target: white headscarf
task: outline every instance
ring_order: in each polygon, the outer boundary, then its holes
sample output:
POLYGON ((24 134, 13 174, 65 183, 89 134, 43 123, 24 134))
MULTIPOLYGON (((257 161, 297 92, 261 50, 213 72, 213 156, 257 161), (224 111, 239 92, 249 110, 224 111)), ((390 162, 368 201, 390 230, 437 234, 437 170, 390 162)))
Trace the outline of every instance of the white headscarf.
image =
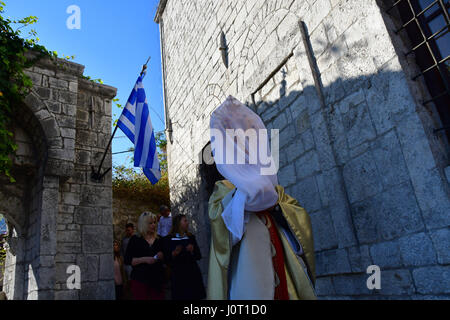
POLYGON ((232 199, 224 209, 222 216, 226 226, 232 234, 234 239, 240 240, 244 232, 244 210, 256 212, 264 210, 273 206, 277 203, 278 197, 275 187, 278 183, 276 169, 270 171, 274 174, 260 174, 274 163, 270 150, 266 127, 260 117, 234 97, 230 96, 213 112, 210 120, 211 138, 211 146, 218 171, 228 180, 236 186, 236 191, 232 199), (243 144, 235 141, 233 133, 226 129, 241 129, 245 131, 249 129, 254 129, 256 133, 256 144, 247 143, 243 144), (224 163, 228 153, 232 152, 245 158, 245 164, 238 164, 235 158, 232 163, 224 163), (250 164, 248 160, 256 155, 255 164, 250 164), (229 142, 228 148, 225 141, 229 142), (260 152, 264 154, 261 158, 260 152))

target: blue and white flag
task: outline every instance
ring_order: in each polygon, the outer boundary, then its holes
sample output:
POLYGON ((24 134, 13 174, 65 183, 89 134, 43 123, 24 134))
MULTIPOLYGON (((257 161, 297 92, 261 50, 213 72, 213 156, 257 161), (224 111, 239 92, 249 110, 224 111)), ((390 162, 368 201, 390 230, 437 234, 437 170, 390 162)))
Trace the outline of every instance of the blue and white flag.
POLYGON ((156 184, 161 179, 161 174, 154 132, 152 125, 146 96, 142 81, 144 76, 142 74, 138 79, 123 111, 121 116, 118 121, 118 126, 134 144, 134 166, 143 168, 143 172, 152 184, 156 184))

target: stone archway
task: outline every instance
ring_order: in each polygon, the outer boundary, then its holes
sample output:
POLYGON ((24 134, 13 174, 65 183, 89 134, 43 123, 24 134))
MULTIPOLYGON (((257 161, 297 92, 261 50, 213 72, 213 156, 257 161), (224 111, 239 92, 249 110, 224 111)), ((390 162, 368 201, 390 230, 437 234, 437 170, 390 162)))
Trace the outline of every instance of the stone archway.
POLYGON ((196 102, 194 103, 195 107, 191 115, 191 123, 196 124, 191 126, 190 131, 191 139, 196 138, 201 139, 192 145, 192 151, 193 159, 196 159, 205 145, 209 142, 209 126, 210 116, 215 109, 226 99, 226 94, 222 87, 216 83, 211 83, 205 86, 203 95, 197 98, 196 102), (203 134, 199 135, 194 133, 194 128, 202 128, 203 134))
MULTIPOLYGON (((14 159, 13 173, 18 180, 15 184, 0 178, 0 211, 8 216, 16 233, 10 238, 5 288, 8 299, 114 299, 114 284, 112 244, 113 235, 111 171, 107 172, 102 180, 92 179, 92 168, 99 165, 111 133, 111 103, 117 91, 113 88, 83 79, 84 66, 59 59, 55 61, 44 59, 25 72, 33 82, 32 90, 21 105, 15 107, 15 117, 12 124, 19 147, 14 159), (74 265, 79 267, 81 275, 80 290, 74 290, 67 285, 67 268, 74 265)), ((102 168, 103 173, 112 166, 111 152, 109 148, 102 168)))
MULTIPOLYGON (((41 202, 42 177, 47 160, 47 139, 43 127, 31 108, 23 104, 16 107, 16 112, 12 123, 14 138, 18 148, 13 158, 13 166, 11 171, 16 181, 11 183, 6 177, 0 177, 0 210, 5 216, 9 225, 9 233, 7 239, 7 250, 3 286, 9 299, 30 299, 37 298, 37 288, 39 277, 38 273, 39 267, 39 239, 40 229, 39 222, 41 218, 37 212, 41 202)), ((43 115, 45 111, 41 101, 40 105, 43 115)), ((32 99, 37 99, 36 95, 31 93, 32 99)), ((35 100, 34 108, 40 106, 35 100)))
POLYGON ((296 25, 299 21, 299 17, 291 7, 293 5, 283 1, 275 1, 266 4, 261 8, 255 16, 252 22, 246 29, 243 35, 242 48, 239 47, 237 50, 240 54, 238 62, 236 84, 236 91, 242 98, 246 98, 250 92, 243 92, 243 88, 247 88, 245 84, 252 76, 256 70, 269 55, 292 30, 292 25, 296 25))

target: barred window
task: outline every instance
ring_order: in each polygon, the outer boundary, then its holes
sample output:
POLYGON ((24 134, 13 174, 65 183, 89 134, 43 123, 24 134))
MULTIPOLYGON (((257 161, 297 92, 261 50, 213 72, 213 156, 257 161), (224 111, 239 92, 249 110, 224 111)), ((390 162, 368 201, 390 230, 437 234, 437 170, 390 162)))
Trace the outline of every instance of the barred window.
POLYGON ((449 87, 450 79, 450 36, 449 32, 450 28, 449 18, 450 0, 396 0, 391 7, 387 8, 387 13, 392 13, 396 7, 401 19, 402 25, 395 33, 405 32, 411 40, 411 49, 405 54, 408 56, 414 53, 418 65, 421 71, 413 77, 413 81, 423 76, 432 98, 422 102, 425 105, 435 102, 443 127, 439 128, 435 128, 435 133, 444 131, 450 141, 450 91, 449 87))

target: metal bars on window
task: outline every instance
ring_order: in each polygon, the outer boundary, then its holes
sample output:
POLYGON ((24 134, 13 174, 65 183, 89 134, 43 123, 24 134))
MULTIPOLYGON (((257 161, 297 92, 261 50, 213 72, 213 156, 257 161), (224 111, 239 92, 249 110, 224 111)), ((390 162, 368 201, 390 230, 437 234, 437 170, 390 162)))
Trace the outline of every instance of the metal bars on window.
MULTIPOLYGON (((407 56, 420 51, 422 57, 426 54, 426 61, 429 62, 425 67, 423 60, 420 67, 421 71, 411 79, 415 81, 420 77, 425 76, 429 73, 434 70, 433 79, 428 79, 427 84, 430 90, 430 82, 434 89, 430 91, 431 98, 423 102, 424 105, 443 99, 445 105, 445 97, 450 95, 450 86, 449 82, 450 64, 449 65, 450 56, 446 50, 441 51, 440 47, 437 41, 446 35, 450 30, 450 21, 448 12, 450 5, 449 1, 439 0, 431 1, 427 6, 426 1, 410 0, 396 0, 385 12, 390 13, 394 8, 398 8, 403 21, 401 26, 395 32, 396 34, 411 28, 417 27, 418 32, 416 42, 410 50, 404 54, 407 56), (438 31, 432 30, 431 24, 435 30, 438 22, 442 23, 438 27, 438 31), (439 83, 439 85, 434 85, 431 83, 439 83)), ((442 106, 446 113, 450 112, 450 105, 442 106)), ((449 129, 444 123, 444 128, 436 129, 439 131, 449 129)))
POLYGON ((449 71, 443 69, 443 65, 450 59, 450 54, 443 58, 437 57, 435 51, 431 46, 431 42, 437 40, 447 34, 450 30, 450 21, 448 11, 449 3, 445 4, 443 0, 436 0, 430 3, 430 4, 420 11, 414 8, 410 0, 398 0, 390 7, 385 11, 389 13, 389 12, 401 4, 407 3, 412 13, 413 17, 404 23, 403 23, 401 27, 394 32, 398 33, 405 29, 411 24, 416 23, 418 29, 423 39, 420 43, 413 47, 410 51, 406 52, 406 55, 409 55, 416 51, 423 46, 426 46, 433 61, 432 65, 422 70, 411 79, 415 80, 432 70, 437 69, 441 77, 443 83, 445 87, 445 91, 435 95, 430 99, 423 102, 423 104, 427 104, 440 98, 450 93, 450 86, 448 80, 448 76, 444 73, 449 71), (430 36, 427 36, 424 30, 424 23, 429 22, 426 20, 432 20, 435 16, 441 14, 442 14, 445 20, 445 25, 439 30, 435 32, 430 36), (431 16, 425 19, 425 14, 431 10, 437 4, 439 5, 439 9, 431 16), (418 20, 422 18, 422 22, 418 20))

